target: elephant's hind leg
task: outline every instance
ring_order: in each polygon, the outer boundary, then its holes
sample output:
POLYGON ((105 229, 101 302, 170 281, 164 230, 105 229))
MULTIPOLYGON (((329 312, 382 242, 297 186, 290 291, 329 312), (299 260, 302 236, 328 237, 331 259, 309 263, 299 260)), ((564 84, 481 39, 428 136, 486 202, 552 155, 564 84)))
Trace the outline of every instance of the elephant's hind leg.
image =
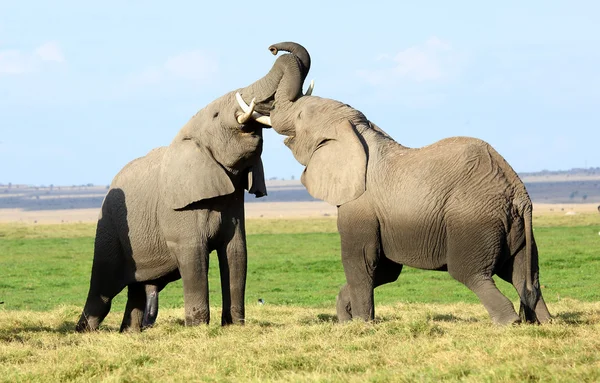
POLYGON ((145 285, 141 283, 136 283, 128 285, 128 297, 124 315, 120 329, 120 332, 140 332, 146 304, 146 296, 145 285))
POLYGON ((464 228, 452 232, 457 234, 448 237, 448 272, 456 279, 464 284, 476 294, 490 315, 493 322, 500 325, 520 323, 520 319, 514 309, 512 302, 499 291, 492 278, 494 267, 497 260, 503 249, 502 243, 504 235, 499 231, 481 225, 477 227, 470 227, 468 231, 464 228))
POLYGON ((107 290, 99 291, 95 289, 90 289, 84 309, 76 326, 76 331, 81 332, 93 331, 97 329, 108 313, 110 311, 112 298, 118 294, 125 286, 120 285, 107 290))
POLYGON ((488 312, 491 317, 493 322, 499 325, 507 325, 521 322, 520 318, 515 311, 512 302, 500 292, 491 277, 478 278, 474 277, 466 281, 464 284, 476 294, 488 312))
POLYGON ((525 248, 522 248, 515 256, 506 261, 504 265, 497 270, 497 275, 504 280, 512 284, 519 295, 520 299, 520 309, 519 313, 522 320, 531 323, 543 323, 548 322, 551 318, 550 314, 543 298, 539 284, 538 276, 537 257, 536 262, 532 265, 533 277, 533 285, 537 296, 537 300, 534 307, 529 307, 526 303, 528 300, 526 296, 526 276, 527 268, 525 262, 525 248))
POLYGON ((126 286, 122 279, 122 267, 115 261, 120 251, 120 246, 118 239, 107 236, 96 235, 95 252, 90 283, 90 287, 84 308, 76 327, 76 331, 80 332, 93 331, 97 329, 110 310, 112 299, 126 286))

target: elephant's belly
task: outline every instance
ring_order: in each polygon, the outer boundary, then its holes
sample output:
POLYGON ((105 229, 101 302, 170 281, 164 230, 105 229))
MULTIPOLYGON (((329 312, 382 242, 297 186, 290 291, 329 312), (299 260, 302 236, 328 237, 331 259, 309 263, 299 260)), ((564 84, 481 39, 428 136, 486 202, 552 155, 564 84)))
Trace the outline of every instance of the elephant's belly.
POLYGON ((177 265, 176 261, 167 248, 166 244, 156 241, 148 241, 144 243, 132 243, 132 264, 134 269, 135 281, 145 281, 159 278, 172 272, 177 269, 177 265))
POLYGON ((417 228, 405 228, 401 230, 382 231, 382 241, 383 251, 386 257, 393 261, 404 265, 421 269, 434 270, 446 270, 446 262, 445 242, 442 232, 431 228, 427 230, 421 230, 417 228))

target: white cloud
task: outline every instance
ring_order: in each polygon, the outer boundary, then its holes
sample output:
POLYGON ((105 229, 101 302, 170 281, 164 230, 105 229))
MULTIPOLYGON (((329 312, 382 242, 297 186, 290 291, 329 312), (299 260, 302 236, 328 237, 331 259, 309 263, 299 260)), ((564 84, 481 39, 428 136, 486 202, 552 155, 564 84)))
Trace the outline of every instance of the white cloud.
POLYGON ((61 63, 65 61, 64 56, 60 48, 56 42, 49 42, 42 45, 35 50, 35 54, 43 61, 45 61, 61 63))
POLYGON ((424 82, 429 82, 445 80, 455 75, 459 69, 460 57, 454 50, 451 44, 433 36, 422 44, 405 49, 393 55, 387 54, 379 54, 375 60, 381 68, 361 70, 356 74, 371 85, 378 85, 393 84, 401 81, 424 82))
POLYGON ((56 63, 64 63, 65 59, 59 46, 56 42, 48 42, 32 50, 34 52, 24 52, 20 50, 0 50, 0 75, 15 75, 34 72, 41 70, 45 63, 51 62, 56 63))

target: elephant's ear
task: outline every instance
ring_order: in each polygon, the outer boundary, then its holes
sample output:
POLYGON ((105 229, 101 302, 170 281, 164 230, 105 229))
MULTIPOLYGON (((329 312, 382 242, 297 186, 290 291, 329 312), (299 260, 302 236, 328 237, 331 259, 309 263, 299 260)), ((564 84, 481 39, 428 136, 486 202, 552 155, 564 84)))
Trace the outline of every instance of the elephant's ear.
POLYGON ((364 147, 360 140, 354 127, 349 121, 344 121, 333 128, 332 136, 324 139, 317 146, 310 159, 301 177, 302 182, 313 197, 323 200, 333 205, 338 206, 355 199, 364 193, 366 186, 367 155, 364 147))
POLYGON ((181 209, 194 202, 233 193, 235 189, 227 173, 214 158, 208 149, 199 147, 193 140, 185 140, 177 142, 173 142, 168 148, 164 155, 161 167, 161 179, 159 183, 161 198, 171 209, 181 209))
POLYGON ((249 193, 254 194, 257 198, 262 197, 267 195, 267 191, 265 182, 263 165, 260 156, 257 160, 248 170, 248 180, 247 189, 249 193))

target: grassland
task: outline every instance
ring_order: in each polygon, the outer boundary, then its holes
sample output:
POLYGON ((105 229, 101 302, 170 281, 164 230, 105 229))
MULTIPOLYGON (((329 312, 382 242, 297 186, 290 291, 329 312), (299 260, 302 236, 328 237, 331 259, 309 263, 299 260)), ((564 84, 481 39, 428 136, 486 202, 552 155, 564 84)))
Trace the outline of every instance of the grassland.
MULTIPOLYGON (((221 328, 218 324, 220 300, 217 264, 213 262, 210 274, 212 325, 195 328, 184 328, 181 282, 172 283, 161 294, 161 310, 156 327, 141 334, 117 334, 124 305, 124 293, 117 297, 99 333, 81 335, 72 331, 87 294, 95 225, 87 224, 51 225, 0 225, 0 301, 5 301, 0 307, 0 381, 147 381, 151 380, 254 381, 596 381, 600 380, 600 251, 600 214, 539 215, 534 218, 536 240, 540 249, 541 281, 545 298, 556 320, 550 325, 495 328, 473 294, 445 273, 406 268, 397 282, 376 289, 376 323, 335 323, 335 296, 344 279, 334 219, 290 220, 248 220, 249 267, 247 293, 247 326, 221 328)), ((499 280, 498 285, 516 304, 518 299, 511 286, 499 280)))

